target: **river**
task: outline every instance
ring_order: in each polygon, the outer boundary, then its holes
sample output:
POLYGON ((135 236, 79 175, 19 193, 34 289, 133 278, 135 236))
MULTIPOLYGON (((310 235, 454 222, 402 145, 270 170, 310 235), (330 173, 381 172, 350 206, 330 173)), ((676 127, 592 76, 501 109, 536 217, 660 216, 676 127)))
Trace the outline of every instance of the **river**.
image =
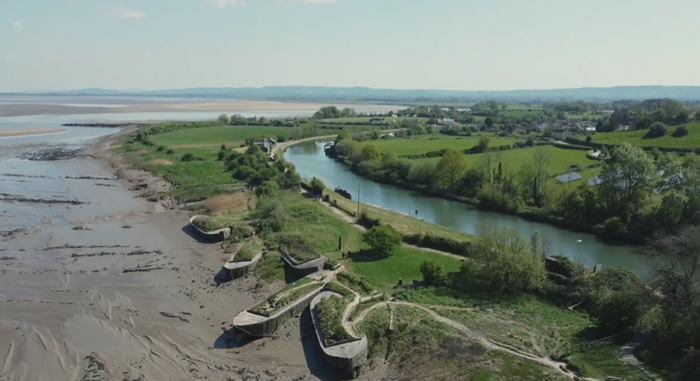
POLYGON ((425 221, 473 234, 478 223, 485 220, 493 220, 498 226, 517 229, 527 238, 537 231, 544 238, 550 240, 553 253, 561 253, 590 267, 601 263, 605 267, 619 265, 627 267, 641 275, 646 267, 645 257, 639 248, 625 245, 612 245, 604 243, 594 235, 566 230, 552 225, 534 222, 515 216, 480 210, 470 205, 435 197, 428 197, 416 192, 402 189, 395 186, 377 183, 354 174, 344 165, 325 156, 324 149, 325 142, 308 142, 290 147, 285 151, 284 158, 295 165, 302 178, 309 179, 316 177, 326 181, 327 187, 334 188, 338 186, 349 191, 356 200, 359 183, 362 202, 404 213, 418 214, 425 221))

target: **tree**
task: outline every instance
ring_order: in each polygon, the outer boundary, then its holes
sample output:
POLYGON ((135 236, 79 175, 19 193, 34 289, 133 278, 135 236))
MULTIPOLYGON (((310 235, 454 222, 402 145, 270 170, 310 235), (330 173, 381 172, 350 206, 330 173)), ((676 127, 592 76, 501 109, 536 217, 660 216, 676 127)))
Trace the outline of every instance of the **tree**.
POLYGON ((650 189, 650 185, 654 183, 657 173, 653 159, 640 148, 624 142, 614 150, 612 161, 602 167, 600 176, 602 183, 597 188, 600 195, 606 206, 608 216, 617 216, 626 215, 633 202, 639 201, 643 193, 650 189))
POLYGON ((420 271, 423 277, 423 281, 425 285, 430 286, 441 286, 447 284, 447 274, 442 266, 441 266, 436 262, 432 260, 425 260, 420 266, 420 271))
POLYGON ((700 122, 700 111, 696 111, 694 119, 696 119, 694 120, 700 122))
POLYGON ((494 120, 493 118, 489 116, 488 118, 487 116, 484 122, 488 128, 491 128, 494 124, 494 120))
POLYGON ((389 225, 382 225, 380 226, 375 226, 363 235, 362 241, 367 244, 379 254, 382 255, 390 255, 393 249, 401 244, 402 238, 401 234, 389 225))
POLYGON ((687 127, 685 126, 678 126, 672 136, 675 137, 682 137, 688 135, 689 131, 687 127))
POLYGON ((680 110, 679 111, 677 115, 673 118, 673 123, 676 124, 682 124, 687 123, 690 119, 690 111, 686 108, 685 107, 680 110))
POLYGON ((352 140, 352 136, 348 130, 349 129, 345 128, 341 130, 340 131, 335 139, 336 144, 337 143, 342 140, 352 140))
POLYGON ((311 182, 310 184, 312 193, 318 196, 322 196, 323 192, 325 189, 325 183, 321 180, 317 178, 314 177, 311 182))
POLYGON ((219 123, 224 124, 229 124, 230 122, 230 117, 224 114, 220 114, 222 115, 219 115, 218 119, 217 119, 219 123))
POLYGON ((664 124, 660 122, 654 122, 656 123, 652 124, 648 132, 644 137, 645 138, 657 138, 666 135, 668 129, 665 124, 664 124))
POLYGON ((534 291, 542 288, 546 280, 546 271, 544 265, 544 261, 540 255, 531 250, 531 243, 526 239, 515 229, 500 228, 491 221, 483 221, 477 227, 477 237, 472 246, 474 254, 480 265, 479 277, 486 289, 502 292, 509 292, 534 291))
POLYGON ((381 153, 377 147, 373 145, 369 144, 365 144, 362 149, 361 154, 361 160, 364 161, 377 160, 381 160, 382 156, 381 153))
POLYGON ((539 207, 543 206, 544 190, 549 177, 549 168, 550 160, 549 153, 542 147, 535 149, 534 156, 534 174, 532 194, 534 204, 539 207))
POLYGON ((477 145, 472 148, 472 150, 478 153, 482 153, 487 151, 490 140, 486 135, 482 136, 481 137, 477 145))
POLYGON ((433 176, 439 188, 445 191, 453 192, 457 190, 457 187, 461 182, 467 169, 468 164, 466 159, 463 154, 458 151, 452 149, 448 149, 437 164, 434 171, 433 176))
POLYGON ((267 181, 257 188, 255 192, 257 197, 274 197, 280 195, 280 188, 277 182, 273 181, 267 181))
POLYGON ((587 135, 585 140, 588 144, 589 143, 593 140, 592 139, 591 135, 587 135))

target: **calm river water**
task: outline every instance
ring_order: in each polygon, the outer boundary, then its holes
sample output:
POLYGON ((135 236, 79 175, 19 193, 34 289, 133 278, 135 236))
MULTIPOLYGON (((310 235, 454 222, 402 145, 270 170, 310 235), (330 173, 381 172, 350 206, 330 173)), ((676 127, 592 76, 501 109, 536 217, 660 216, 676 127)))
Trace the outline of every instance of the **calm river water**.
POLYGON ((284 158, 295 165, 297 170, 304 179, 316 177, 326 181, 327 187, 332 188, 338 186, 349 191, 356 200, 358 184, 361 190, 361 201, 403 213, 413 212, 417 210, 419 217, 426 221, 468 233, 473 233, 479 221, 492 220, 500 226, 517 229, 528 238, 536 231, 551 241, 553 253, 561 253, 573 259, 577 259, 590 267, 600 263, 605 267, 620 265, 628 267, 642 275, 645 268, 645 257, 637 247, 605 244, 593 235, 565 230, 552 225, 527 221, 519 217, 480 210, 470 205, 448 200, 426 196, 390 185, 380 184, 353 174, 347 167, 325 156, 324 149, 325 142, 309 142, 290 147, 285 151, 284 158))

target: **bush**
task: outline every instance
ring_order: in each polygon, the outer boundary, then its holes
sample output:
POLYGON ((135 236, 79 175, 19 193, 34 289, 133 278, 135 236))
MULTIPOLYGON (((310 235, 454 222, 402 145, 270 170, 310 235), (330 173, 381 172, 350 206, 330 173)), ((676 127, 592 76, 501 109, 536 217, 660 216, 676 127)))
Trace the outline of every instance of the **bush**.
POLYGON ((242 181, 246 181, 255 176, 257 172, 252 168, 244 165, 237 168, 233 176, 236 179, 242 181))
POLYGON ((615 238, 625 231, 624 230, 625 226, 620 217, 613 217, 608 219, 604 222, 601 234, 607 238, 615 238))
POLYGON ((423 281, 425 285, 430 286, 441 286, 447 284, 447 274, 444 269, 436 262, 432 260, 425 260, 420 266, 420 271, 423 277, 423 281))
POLYGON ((667 126, 664 124, 660 122, 656 122, 650 127, 649 132, 643 137, 646 138, 657 138, 666 135, 667 131, 667 126))
POLYGON ((369 216, 366 212, 362 212, 360 216, 357 221, 358 224, 366 228, 367 229, 371 229, 373 228, 381 225, 380 219, 374 219, 370 217, 369 216))
POLYGON ((157 147, 157 151, 160 152, 166 151, 169 148, 165 147, 167 146, 161 145, 157 147))
POLYGON ((222 150, 220 152, 219 150, 217 157, 219 161, 223 161, 226 155, 226 152, 222 150))
POLYGON ((318 196, 321 196, 326 187, 325 188, 325 183, 321 180, 317 178, 313 178, 310 184, 312 193, 318 196))
POLYGON ((277 182, 273 181, 267 181, 257 188, 255 192, 257 197, 274 197, 280 195, 280 188, 277 182))
POLYGON ((166 153, 170 155, 174 154, 175 153, 174 149, 170 148, 172 149, 168 149, 166 153))
POLYGON ((364 234, 362 239, 364 243, 366 243, 379 254, 384 255, 390 255, 393 249, 401 244, 402 238, 401 234, 389 225, 384 225, 382 226, 375 226, 364 234))
POLYGON ((687 127, 685 126, 678 126, 676 130, 672 136, 675 137, 682 137, 688 135, 689 131, 687 127))
POLYGON ((409 244, 447 252, 467 257, 470 253, 471 246, 470 242, 457 240, 440 236, 433 235, 428 233, 426 234, 417 233, 410 235, 403 235, 403 241, 409 244))

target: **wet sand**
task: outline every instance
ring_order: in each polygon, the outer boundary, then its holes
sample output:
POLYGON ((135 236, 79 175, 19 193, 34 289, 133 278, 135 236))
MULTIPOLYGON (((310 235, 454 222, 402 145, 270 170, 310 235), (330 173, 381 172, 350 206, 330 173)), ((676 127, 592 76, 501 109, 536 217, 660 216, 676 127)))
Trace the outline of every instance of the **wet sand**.
POLYGON ((46 134, 63 132, 67 131, 64 129, 60 129, 38 128, 33 129, 15 130, 6 130, 4 131, 0 130, 0 137, 9 137, 22 136, 42 134, 46 134))
POLYGON ((105 380, 336 380, 341 376, 325 365, 307 314, 288 323, 274 339, 257 340, 239 348, 226 348, 227 332, 235 315, 283 285, 262 285, 252 277, 218 285, 213 279, 228 258, 219 245, 199 242, 187 228, 188 216, 166 200, 150 202, 128 188, 147 182, 149 189, 165 190, 169 184, 144 172, 132 169, 121 163, 119 157, 103 150, 111 144, 111 137, 90 146, 80 158, 55 161, 31 161, 18 158, 24 148, 4 151, 0 157, 0 189, 9 199, 0 202, 0 381, 105 380), (42 200, 79 200, 81 204, 41 202, 42 200), (10 196, 21 196, 35 201, 12 201, 10 196))

